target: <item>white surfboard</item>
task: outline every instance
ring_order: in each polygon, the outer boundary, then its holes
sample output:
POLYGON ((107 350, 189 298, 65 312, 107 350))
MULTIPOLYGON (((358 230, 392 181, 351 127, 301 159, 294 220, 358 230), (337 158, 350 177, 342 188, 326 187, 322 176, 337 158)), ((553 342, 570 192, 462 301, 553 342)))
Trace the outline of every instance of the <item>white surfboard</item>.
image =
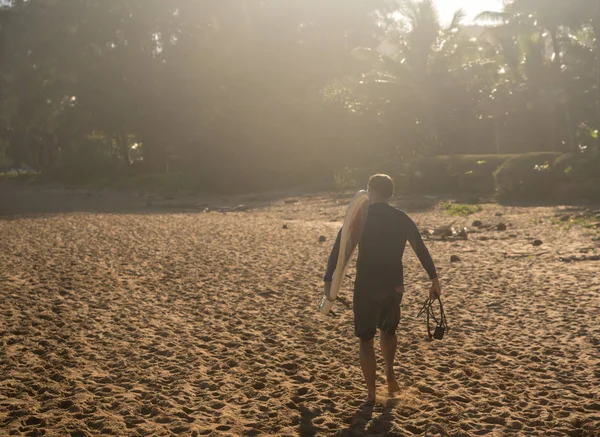
POLYGON ((369 204, 369 194, 365 191, 359 191, 351 201, 347 209, 345 218, 342 229, 338 259, 332 281, 329 300, 324 294, 319 305, 319 311, 326 316, 331 310, 335 301, 338 297, 341 287, 353 254, 359 243, 367 219, 369 204))

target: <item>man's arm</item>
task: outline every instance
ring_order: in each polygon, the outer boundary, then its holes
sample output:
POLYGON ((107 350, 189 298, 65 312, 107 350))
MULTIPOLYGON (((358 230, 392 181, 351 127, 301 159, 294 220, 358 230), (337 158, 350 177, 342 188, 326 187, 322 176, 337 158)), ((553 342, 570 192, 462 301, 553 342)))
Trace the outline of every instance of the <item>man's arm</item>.
POLYGON ((408 224, 408 229, 407 238, 420 261, 423 267, 427 272, 431 280, 436 279, 437 275, 436 269, 430 253, 425 245, 417 227, 413 220, 407 216, 408 224))
POLYGON ((408 227, 407 238, 425 270, 426 270, 432 282, 432 286, 429 295, 430 299, 434 299, 441 295, 441 289, 438 278, 436 269, 430 253, 425 245, 418 229, 413 220, 406 216, 408 222, 407 229, 408 227))
POLYGON ((339 250, 341 242, 341 228, 337 236, 335 243, 329 257, 328 261, 327 268, 324 278, 324 282, 328 283, 332 282, 334 272, 338 262, 339 250))

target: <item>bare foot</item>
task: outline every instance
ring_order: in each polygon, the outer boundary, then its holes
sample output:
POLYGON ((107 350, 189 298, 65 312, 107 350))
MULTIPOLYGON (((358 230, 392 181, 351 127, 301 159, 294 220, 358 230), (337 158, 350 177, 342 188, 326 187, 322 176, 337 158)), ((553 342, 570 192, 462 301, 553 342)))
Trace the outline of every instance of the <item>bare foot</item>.
POLYGON ((401 391, 401 389, 399 385, 395 379, 390 382, 388 382, 388 392, 389 396, 392 396, 397 393, 401 391))

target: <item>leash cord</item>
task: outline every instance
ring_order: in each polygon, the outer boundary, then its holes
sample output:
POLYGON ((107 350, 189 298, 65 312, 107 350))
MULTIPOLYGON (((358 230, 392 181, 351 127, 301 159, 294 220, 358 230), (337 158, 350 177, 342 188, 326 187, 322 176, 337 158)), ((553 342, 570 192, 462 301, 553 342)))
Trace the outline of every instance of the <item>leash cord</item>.
POLYGON ((428 335, 430 340, 434 338, 435 330, 433 334, 431 330, 430 320, 435 321, 436 329, 440 328, 444 331, 441 332, 448 332, 449 328, 441 299, 438 295, 435 299, 427 299, 423 305, 416 318, 420 317, 422 314, 426 314, 426 320, 428 335), (440 316, 439 321, 435 314, 433 309, 433 305, 436 301, 439 302, 440 310, 440 316))

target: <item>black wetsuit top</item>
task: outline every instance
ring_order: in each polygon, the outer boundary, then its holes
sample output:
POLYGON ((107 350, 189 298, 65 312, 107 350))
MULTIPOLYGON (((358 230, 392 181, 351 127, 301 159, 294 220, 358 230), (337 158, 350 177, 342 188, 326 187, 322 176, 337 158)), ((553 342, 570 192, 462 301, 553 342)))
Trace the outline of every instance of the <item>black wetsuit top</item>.
MULTIPOLYGON (((416 225, 405 213, 385 203, 370 205, 367 219, 361 240, 359 244, 359 252, 357 264, 357 284, 367 282, 395 287, 404 285, 402 260, 407 241, 408 240, 431 279, 437 278, 437 273, 432 259, 423 241, 416 225)), ((331 282, 338 258, 341 235, 340 230, 328 261, 327 271, 324 277, 325 282, 331 282)))

